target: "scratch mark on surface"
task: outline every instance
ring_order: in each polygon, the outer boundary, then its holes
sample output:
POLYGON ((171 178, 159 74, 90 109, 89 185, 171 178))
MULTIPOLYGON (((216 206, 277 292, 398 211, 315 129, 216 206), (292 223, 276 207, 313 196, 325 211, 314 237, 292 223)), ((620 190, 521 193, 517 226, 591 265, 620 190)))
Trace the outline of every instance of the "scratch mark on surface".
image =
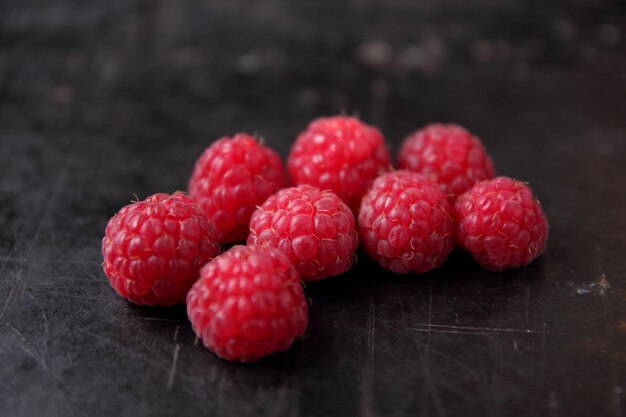
POLYGON ((487 293, 492 291, 499 292, 503 290, 509 289, 512 288, 516 288, 529 285, 528 284, 528 282, 519 282, 521 283, 517 283, 499 286, 497 287, 489 288, 481 290, 482 293, 487 293))
POLYGON ((174 341, 176 341, 179 333, 180 327, 180 325, 177 325, 177 326, 174 333, 173 340, 174 341))
POLYGON ((70 166, 70 161, 73 156, 73 151, 78 141, 76 136, 69 145, 66 156, 61 167, 60 172, 52 190, 51 194, 41 215, 33 236, 28 246, 28 252, 30 253, 41 231, 41 227, 50 210, 55 199, 61 188, 61 185, 65 182, 70 166))
POLYGON ((459 326, 451 325, 434 324, 424 323, 419 323, 414 327, 407 327, 406 330, 411 331, 439 333, 459 334, 478 335, 489 335, 502 333, 539 334, 568 335, 568 333, 562 332, 546 332, 545 325, 543 330, 530 329, 508 328, 484 327, 459 326))
POLYGON ((177 365, 179 357, 180 348, 180 344, 177 343, 175 347, 173 356, 172 363, 169 373, 169 376, 167 382, 167 388, 170 389, 172 388, 175 380, 177 365))
MULTIPOLYGON (((70 158, 73 150, 78 141, 78 137, 75 137, 72 141, 62 165, 58 178, 52 189, 51 194, 41 215, 33 236, 30 241, 27 247, 27 252, 30 254, 41 231, 41 227, 51 208, 53 201, 61 188, 62 183, 64 182, 68 172, 70 158)), ((15 300, 20 293, 25 290, 26 286, 27 277, 18 276, 12 287, 1 312, 0 313, 0 320, 2 319, 6 311, 11 300, 15 300)), ((7 257, 3 258, 3 263, 0 272, 4 271, 9 262, 16 260, 10 256, 13 252, 13 247, 7 257)))
POLYGON ((374 414, 372 406, 373 386, 373 367, 375 336, 375 306, 373 297, 370 293, 369 302, 369 312, 367 322, 367 328, 368 332, 367 337, 367 356, 365 365, 362 369, 361 400, 361 416, 366 417, 370 417, 374 414))
POLYGON ((606 347, 608 355, 606 355, 608 368, 610 371, 610 378, 613 384, 612 402, 613 409, 613 415, 619 417, 622 413, 620 405, 621 401, 622 388, 618 384, 618 375, 616 369, 614 358, 615 349, 613 333, 613 324, 609 312, 609 307, 607 299, 609 295, 610 285, 604 273, 602 273, 598 279, 598 294, 602 297, 603 319, 604 317, 606 347))
POLYGON ((20 301, 23 297, 23 294, 25 290, 25 283, 29 273, 30 273, 30 268, 28 268, 25 273, 21 273, 16 276, 16 280, 14 285, 15 289, 13 300, 13 304, 14 303, 18 300, 19 297, 20 301))
MULTIPOLYGON (((106 344, 114 347, 120 351, 125 352, 130 355, 139 359, 160 369, 165 370, 170 369, 168 365, 163 363, 152 360, 147 358, 143 355, 115 342, 115 341, 92 332, 81 328, 76 328, 76 330, 80 332, 88 335, 106 344)), ((190 375, 186 375, 182 374, 184 375, 179 375, 179 378, 183 378, 187 380, 193 381, 194 384, 198 384, 202 383, 202 379, 190 375)))
POLYGON ((7 310, 10 303, 13 298, 16 291, 16 285, 13 285, 9 291, 9 292, 5 300, 5 302, 1 312, 0 313, 0 319, 1 321, 4 316, 4 315, 7 310))
POLYGON ((67 294, 54 291, 48 291, 44 289, 35 287, 28 287, 29 290, 34 291, 42 292, 46 294, 46 295, 63 297, 81 300, 108 302, 110 301, 109 299, 79 295, 67 294))
POLYGON ((11 324, 7 324, 8 327, 12 329, 13 332, 17 334, 20 338, 20 342, 25 343, 27 339, 26 338, 23 333, 22 333, 16 328, 11 324))
POLYGON ((121 350, 126 351, 132 352, 134 354, 141 357, 141 355, 136 354, 128 349, 124 346, 117 343, 110 339, 87 330, 81 328, 77 328, 78 331, 84 333, 93 337, 101 341, 116 347, 121 350))
POLYGON ((68 392, 74 397, 74 393, 72 389, 50 370, 41 358, 31 352, 22 345, 20 345, 19 348, 35 360, 39 364, 41 365, 44 370, 47 374, 64 388, 68 392))
POLYGON ((370 297, 369 307, 368 328, 368 355, 369 353, 368 360, 372 361, 374 356, 375 326, 375 306, 373 297, 370 297))
MULTIPOLYGON (((11 301, 15 299, 17 293, 19 288, 19 283, 21 280, 20 275, 21 271, 17 273, 14 281, 5 300, 2 310, 0 312, 0 322, 5 314, 11 301)), ((6 268, 9 262, 14 260, 9 256, 3 259, 3 263, 0 268, 0 272, 3 272, 6 268)), ((9 255, 13 252, 15 244, 11 248, 9 255)))
POLYGON ((436 383, 433 379, 431 369, 429 357, 430 345, 430 341, 428 341, 426 345, 424 350, 427 352, 428 356, 423 353, 421 349, 417 349, 420 359, 423 374, 429 391, 430 397, 432 399, 435 411, 437 416, 442 417, 446 415, 444 410, 442 401, 438 391, 436 383))
MULTIPOLYGON (((480 378, 480 373, 476 370, 468 366, 464 363, 456 360, 452 357, 445 354, 431 347, 431 354, 435 354, 444 359, 464 370, 471 374, 475 378, 480 378)), ((382 324, 386 327, 397 332, 399 334, 419 345, 424 347, 424 343, 408 334, 407 332, 397 328, 391 325, 389 321, 382 320, 382 324)))
POLYGON ((433 281, 431 278, 430 282, 429 297, 429 310, 428 329, 428 333, 427 356, 428 360, 430 360, 430 353, 432 322, 432 297, 433 285, 433 281))
POLYGON ((105 285, 109 285, 109 283, 103 280, 97 279, 83 279, 72 276, 55 275, 54 279, 59 281, 66 280, 68 285, 62 285, 55 281, 54 283, 44 282, 36 284, 32 283, 28 285, 28 289, 35 288, 43 289, 47 288, 62 289, 71 289, 75 290, 79 286, 75 283, 90 283, 104 286, 105 285))
POLYGON ((494 342, 491 350, 495 369, 491 381, 490 386, 492 394, 492 400, 494 412, 494 415, 503 415, 502 387, 500 374, 501 376, 503 373, 503 367, 504 361, 502 343, 494 342))
POLYGON ((50 370, 48 366, 43 357, 39 356, 27 349, 26 344, 27 339, 26 336, 13 326, 9 324, 8 327, 12 329, 13 332, 19 336, 20 342, 18 347, 37 362, 49 376, 63 387, 68 392, 74 397, 74 393, 72 389, 56 375, 50 370))
POLYGON ((46 312, 38 300, 29 292, 26 294, 33 300, 40 310, 42 315, 44 331, 45 335, 43 343, 44 349, 41 355, 42 362, 45 364, 48 349, 49 335, 49 329, 47 313, 46 312))
MULTIPOLYGON (((70 161, 73 156, 73 151, 78 141, 78 137, 74 137, 67 150, 66 156, 61 166, 59 174, 43 212, 40 216, 33 236, 27 247, 27 252, 30 254, 40 234, 44 221, 48 216, 60 190, 62 185, 66 180, 69 171, 70 161)), ((25 291, 27 282, 29 277, 28 272, 23 279, 19 281, 16 285, 21 288, 21 292, 25 291)))
POLYGON ((165 369, 167 367, 160 363, 150 360, 146 358, 142 355, 110 339, 87 330, 80 328, 76 328, 77 331, 81 332, 90 336, 104 343, 114 347, 120 351, 125 352, 146 362, 165 369))
POLYGON ((4 263, 12 262, 28 264, 52 264, 75 265, 96 265, 100 266, 103 262, 100 260, 78 260, 54 259, 36 258, 32 259, 26 258, 19 258, 1 257, 0 262, 6 262, 4 263))
POLYGON ((181 322, 181 320, 177 319, 172 319, 153 317, 141 317, 139 318, 140 320, 153 321, 174 322, 181 322))
MULTIPOLYGON (((20 286, 23 280, 23 271, 24 270, 20 269, 10 274, 13 283, 10 288, 6 298, 3 307, 1 312, 0 310, 0 322, 7 311, 10 304, 14 304, 17 300, 20 289, 20 286)), ((0 268, 0 273, 2 270, 0 268)))

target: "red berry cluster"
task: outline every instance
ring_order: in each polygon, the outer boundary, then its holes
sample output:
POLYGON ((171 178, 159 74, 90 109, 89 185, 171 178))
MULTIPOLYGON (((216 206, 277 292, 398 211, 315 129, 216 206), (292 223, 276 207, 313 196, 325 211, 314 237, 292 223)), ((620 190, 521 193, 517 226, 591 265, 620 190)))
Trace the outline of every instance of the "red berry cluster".
POLYGON ((427 272, 442 265, 455 246, 467 250, 487 270, 500 271, 528 264, 545 250, 549 224, 540 204, 526 184, 506 177, 495 178, 495 165, 478 138, 459 125, 431 124, 407 137, 398 155, 399 171, 394 171, 384 137, 379 130, 353 117, 337 116, 314 120, 296 139, 287 162, 292 187, 288 187, 284 167, 277 153, 245 133, 222 138, 206 149, 195 165, 189 184, 189 193, 157 194, 124 207, 108 223, 102 245, 105 273, 118 294, 137 304, 166 305, 186 302, 188 315, 194 330, 206 347, 223 359, 247 362, 288 349, 296 338, 303 336, 308 324, 308 306, 301 284, 345 273, 352 267, 360 241, 366 253, 384 268, 399 274, 427 272), (247 241, 247 246, 237 245, 219 255, 219 243, 238 243, 247 241))

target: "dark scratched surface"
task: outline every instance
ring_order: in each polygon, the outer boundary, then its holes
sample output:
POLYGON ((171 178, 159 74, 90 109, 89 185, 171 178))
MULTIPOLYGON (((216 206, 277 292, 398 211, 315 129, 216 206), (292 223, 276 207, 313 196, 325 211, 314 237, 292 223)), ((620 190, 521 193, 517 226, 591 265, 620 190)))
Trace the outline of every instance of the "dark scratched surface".
POLYGON ((5 0, 0 3, 0 416, 214 416, 626 416, 626 9, 619 1, 374 1, 151 1, 5 0), (295 135, 314 117, 341 112, 356 113, 382 129, 395 151, 405 134, 429 121, 456 121, 481 135, 500 172, 529 182, 541 200, 552 224, 547 253, 528 267, 503 273, 487 273, 463 253, 454 253, 443 267, 426 275, 401 277, 384 272, 361 254, 357 266, 347 274, 305 288, 312 301, 309 332, 287 352, 248 366, 224 362, 197 344, 183 308, 158 309, 133 306, 114 294, 101 270, 100 242, 107 219, 134 197, 184 189, 196 156, 217 137, 239 131, 256 132, 285 156, 295 135))

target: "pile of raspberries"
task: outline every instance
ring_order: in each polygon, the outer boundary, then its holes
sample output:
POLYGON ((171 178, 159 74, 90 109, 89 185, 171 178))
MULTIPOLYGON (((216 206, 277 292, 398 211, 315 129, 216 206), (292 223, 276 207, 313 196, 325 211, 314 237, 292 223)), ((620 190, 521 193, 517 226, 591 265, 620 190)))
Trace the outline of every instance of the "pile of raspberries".
POLYGON ((355 264, 358 245, 383 268, 399 274, 424 273, 442 265, 455 246, 467 251, 489 271, 500 271, 528 264, 545 251, 549 226, 541 206, 526 183, 506 177, 495 177, 495 167, 479 138, 456 124, 430 124, 407 137, 399 152, 395 171, 382 132, 354 117, 336 116, 316 119, 297 138, 287 159, 287 173, 278 154, 260 141, 244 133, 216 140, 198 159, 189 182, 188 193, 156 194, 122 208, 108 223, 102 245, 104 271, 115 291, 133 303, 147 305, 171 305, 186 302, 189 321, 206 347, 225 360, 253 362, 269 354, 286 350, 307 331, 308 305, 302 284, 346 273, 355 264), (231 247, 220 255, 220 244, 231 247))

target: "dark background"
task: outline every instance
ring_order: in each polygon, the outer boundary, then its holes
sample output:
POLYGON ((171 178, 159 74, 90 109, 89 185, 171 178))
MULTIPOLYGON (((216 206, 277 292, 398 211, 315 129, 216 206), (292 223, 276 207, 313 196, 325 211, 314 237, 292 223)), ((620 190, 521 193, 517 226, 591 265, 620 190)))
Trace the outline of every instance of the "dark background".
POLYGON ((385 0, 320 1, 2 0, 0 7, 0 416, 148 416, 206 415, 231 416, 540 416, 626 416, 626 254, 626 6, 617 0, 523 1, 519 0, 433 1, 385 0), (312 304, 308 336, 289 351, 246 366, 224 362, 196 343, 183 308, 158 309, 133 306, 114 293, 101 270, 100 240, 107 220, 133 197, 184 189, 196 157, 214 138, 239 131, 258 133, 285 156, 294 137, 314 116, 353 112, 381 128, 395 151, 404 135, 430 121, 456 121, 482 136, 501 173, 531 182, 552 223, 547 253, 528 267, 502 273, 487 273, 463 253, 454 253, 442 269, 420 276, 392 276, 362 255, 352 272, 306 288, 312 304))

